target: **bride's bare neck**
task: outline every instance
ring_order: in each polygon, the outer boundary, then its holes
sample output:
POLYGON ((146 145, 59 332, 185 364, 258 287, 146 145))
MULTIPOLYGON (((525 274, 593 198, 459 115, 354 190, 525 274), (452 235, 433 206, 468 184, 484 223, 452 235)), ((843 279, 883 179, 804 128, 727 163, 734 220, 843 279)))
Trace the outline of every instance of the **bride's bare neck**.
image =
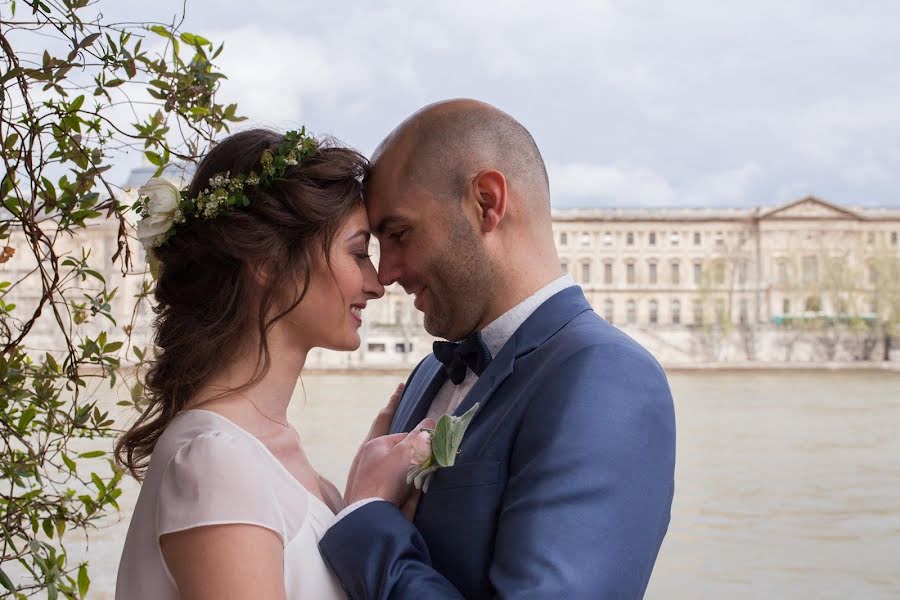
POLYGON ((219 370, 193 397, 186 408, 213 408, 231 405, 248 405, 240 408, 257 409, 266 418, 285 423, 289 404, 306 359, 309 350, 291 341, 277 325, 270 333, 267 339, 270 360, 268 369, 261 379, 249 389, 241 389, 256 373, 258 366, 258 344, 255 339, 248 340, 235 354, 233 359, 219 370), (241 390, 237 394, 231 390, 241 390))

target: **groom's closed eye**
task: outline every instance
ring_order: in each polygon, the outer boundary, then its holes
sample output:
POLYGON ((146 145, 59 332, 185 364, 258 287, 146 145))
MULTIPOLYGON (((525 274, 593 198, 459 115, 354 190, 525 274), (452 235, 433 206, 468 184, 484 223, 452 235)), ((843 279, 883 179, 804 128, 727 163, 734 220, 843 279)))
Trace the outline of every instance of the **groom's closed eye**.
POLYGON ((387 236, 391 241, 398 243, 402 241, 406 236, 410 229, 406 228, 405 229, 397 230, 389 233, 387 236))

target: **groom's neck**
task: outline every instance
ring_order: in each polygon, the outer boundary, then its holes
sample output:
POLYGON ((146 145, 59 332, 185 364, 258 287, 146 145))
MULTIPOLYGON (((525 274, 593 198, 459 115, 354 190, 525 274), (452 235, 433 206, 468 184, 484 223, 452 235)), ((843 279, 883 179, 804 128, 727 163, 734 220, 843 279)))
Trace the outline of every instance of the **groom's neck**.
POLYGON ((528 269, 523 265, 519 267, 513 266, 507 269, 494 291, 489 307, 477 329, 482 329, 510 310, 524 301, 555 280, 563 275, 558 260, 554 258, 553 262, 528 269))

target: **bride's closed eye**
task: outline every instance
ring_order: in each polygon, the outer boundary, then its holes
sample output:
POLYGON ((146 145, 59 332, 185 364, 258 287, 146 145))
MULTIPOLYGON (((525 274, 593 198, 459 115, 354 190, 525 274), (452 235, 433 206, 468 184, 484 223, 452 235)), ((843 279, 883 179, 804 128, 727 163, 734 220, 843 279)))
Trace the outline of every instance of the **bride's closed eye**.
POLYGON ((371 254, 369 253, 367 248, 363 247, 358 247, 350 251, 356 259, 361 262, 371 258, 371 254))

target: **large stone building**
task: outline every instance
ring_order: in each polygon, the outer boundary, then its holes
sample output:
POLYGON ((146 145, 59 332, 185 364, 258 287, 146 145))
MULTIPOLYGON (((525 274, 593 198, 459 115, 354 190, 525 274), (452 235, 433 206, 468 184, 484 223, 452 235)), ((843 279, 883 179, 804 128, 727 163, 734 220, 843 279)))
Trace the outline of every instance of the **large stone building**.
MULTIPOLYGON (((785 336, 803 337, 804 323, 811 329, 828 323, 871 323, 885 319, 898 319, 900 209, 841 207, 810 196, 782 206, 733 209, 593 209, 554 211, 554 228, 562 267, 580 283, 597 312, 644 343, 668 361, 781 359, 785 336)), ((802 354, 809 360, 859 358, 844 356, 846 348, 827 349, 824 356, 816 356, 816 349, 808 346, 802 354)))
MULTIPOLYGON (((899 318, 900 209, 841 207, 810 196, 782 206, 733 209, 566 209, 553 211, 554 232, 562 269, 579 282, 596 312, 634 337, 667 362, 766 360, 856 360, 852 340, 831 339, 831 348, 819 348, 812 331, 822 324, 854 323, 881 341, 876 331, 867 325, 880 319, 899 318)), ((370 311, 367 339, 357 360, 370 364, 410 360, 428 351, 429 339, 420 329, 421 320, 397 285, 391 287, 378 307, 370 311)), ((874 358, 875 348, 866 350, 874 358)))
MULTIPOLYGON (((599 314, 634 337, 667 364, 756 360, 775 361, 879 360, 884 356, 883 322, 900 320, 900 209, 841 207, 810 196, 782 206, 735 209, 568 209, 553 211, 553 224, 562 270, 572 275, 599 314)), ((323 368, 408 368, 429 351, 432 339, 423 329, 421 316, 399 286, 391 285, 382 299, 371 303, 365 312, 361 349, 347 354, 316 349, 309 355, 308 366, 323 368)), ((72 256, 79 256, 82 247, 90 249, 94 268, 101 270, 109 288, 119 288, 113 310, 116 326, 101 318, 95 326, 110 328, 109 337, 122 337, 122 328, 130 322, 135 343, 148 343, 152 313, 145 303, 133 312, 132 300, 141 293, 146 267, 142 249, 135 243, 132 274, 123 276, 109 262, 116 249, 116 227, 109 223, 90 227, 81 238, 63 242, 72 256)), ((25 250, 0 265, 0 281, 24 281, 8 291, 2 300, 19 304, 19 311, 26 311, 40 295, 40 279, 34 277, 36 263, 25 250)), ((28 338, 34 350, 53 349, 57 328, 52 316, 44 315, 28 338)), ((88 277, 78 298, 89 299, 97 286, 88 277)), ((14 235, 8 245, 23 248, 23 242, 14 235)))

